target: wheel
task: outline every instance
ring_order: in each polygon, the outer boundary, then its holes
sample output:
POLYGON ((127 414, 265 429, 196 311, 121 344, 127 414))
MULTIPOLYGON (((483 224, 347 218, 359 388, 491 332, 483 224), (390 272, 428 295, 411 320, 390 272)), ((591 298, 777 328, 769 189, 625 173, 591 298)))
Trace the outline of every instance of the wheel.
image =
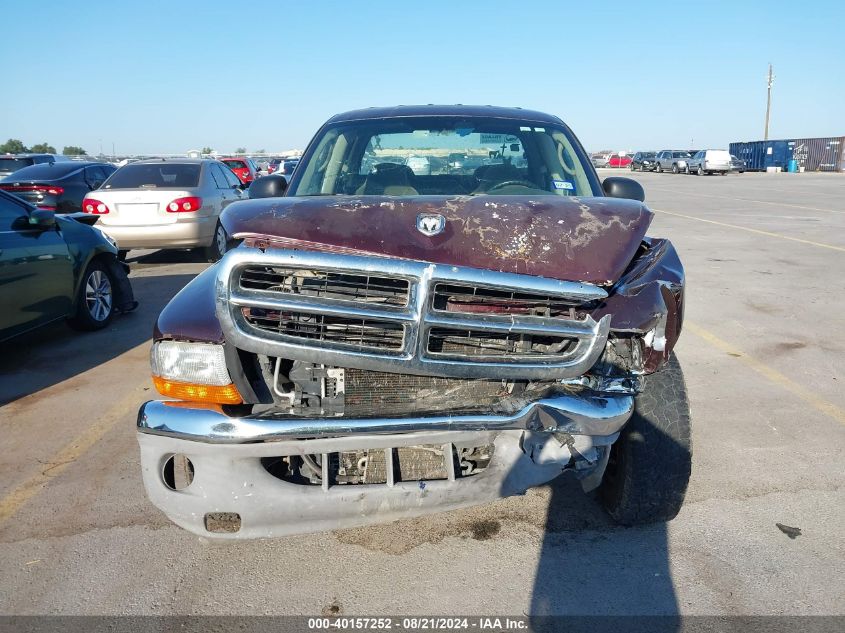
POLYGON ((612 445, 608 463, 598 494, 600 501, 612 518, 620 524, 631 525, 667 521, 675 517, 681 508, 690 478, 692 449, 689 406, 682 370, 674 354, 662 371, 644 377, 643 391, 637 396, 634 414, 623 429, 618 440, 612 445))
POLYGON ((74 314, 69 320, 69 324, 76 329, 91 331, 101 329, 107 326, 114 314, 114 292, 115 282, 107 268, 102 262, 95 260, 89 264, 83 275, 76 298, 76 310, 74 314))
POLYGON ((212 243, 204 249, 204 257, 210 262, 217 262, 227 252, 229 239, 224 228, 222 226, 218 221, 216 225, 212 243))
POLYGON ((696 172, 698 176, 704 176, 705 174, 705 173, 701 165, 699 165, 696 172))
POLYGON ((726 171, 724 171, 722 172, 721 173, 722 176, 727 176, 728 174, 728 172, 726 171))
POLYGON ((686 165, 685 168, 685 174, 689 175, 691 173, 688 165, 686 165))
POLYGON ((661 166, 658 162, 654 170, 658 173, 662 173, 662 171, 663 171, 661 166))
POLYGON ((633 163, 632 162, 629 168, 632 172, 636 171, 635 167, 633 163))
POLYGON ((677 164, 675 162, 672 167, 672 173, 674 174, 678 174, 679 172, 679 168, 677 164))

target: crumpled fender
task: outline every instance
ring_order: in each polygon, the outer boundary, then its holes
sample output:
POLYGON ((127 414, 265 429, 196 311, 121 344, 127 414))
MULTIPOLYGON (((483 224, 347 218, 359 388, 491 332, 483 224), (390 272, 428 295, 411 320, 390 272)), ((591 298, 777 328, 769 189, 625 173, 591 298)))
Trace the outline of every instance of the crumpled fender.
POLYGON ((611 314, 611 332, 642 334, 643 367, 646 373, 654 373, 667 361, 680 335, 683 323, 685 278, 683 266, 673 245, 668 239, 645 238, 637 255, 623 275, 611 289, 608 297, 592 314, 594 320, 611 314))

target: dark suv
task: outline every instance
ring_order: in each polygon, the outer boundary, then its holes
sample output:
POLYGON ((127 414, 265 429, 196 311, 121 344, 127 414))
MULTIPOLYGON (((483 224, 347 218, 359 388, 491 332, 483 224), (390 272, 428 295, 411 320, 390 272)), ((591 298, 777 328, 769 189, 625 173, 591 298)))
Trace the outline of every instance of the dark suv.
POLYGON ((53 154, 33 154, 9 154, 0 156, 0 178, 5 177, 23 168, 37 164, 47 163, 51 163, 68 160, 66 157, 53 154))
POLYGON ((630 167, 631 171, 653 171, 656 167, 656 152, 636 152, 633 157, 630 167))

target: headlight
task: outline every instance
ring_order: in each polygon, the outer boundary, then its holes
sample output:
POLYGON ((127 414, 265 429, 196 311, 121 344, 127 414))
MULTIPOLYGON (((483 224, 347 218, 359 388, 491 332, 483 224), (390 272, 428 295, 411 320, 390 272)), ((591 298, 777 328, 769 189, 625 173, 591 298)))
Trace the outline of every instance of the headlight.
POLYGON ((151 367, 154 383, 158 391, 163 395, 180 399, 221 404, 240 404, 243 400, 231 379, 226 365, 224 351, 222 345, 202 343, 191 343, 172 341, 159 341, 154 344, 151 351, 151 367))
POLYGON ((115 249, 119 249, 116 241, 104 231, 95 225, 91 225, 93 229, 100 233, 101 236, 112 245, 115 249))

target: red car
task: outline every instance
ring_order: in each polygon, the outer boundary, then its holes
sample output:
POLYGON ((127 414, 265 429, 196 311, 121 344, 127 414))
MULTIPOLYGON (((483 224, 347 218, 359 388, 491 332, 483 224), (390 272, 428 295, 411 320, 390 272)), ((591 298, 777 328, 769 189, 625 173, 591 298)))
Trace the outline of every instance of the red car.
POLYGON ((258 169, 252 160, 248 158, 233 158, 221 158, 220 161, 227 165, 235 175, 239 178, 241 182, 248 185, 255 180, 258 169))
POLYGON ((629 155, 622 155, 615 153, 608 158, 607 167, 616 168, 625 168, 629 167, 632 161, 632 157, 629 155))

